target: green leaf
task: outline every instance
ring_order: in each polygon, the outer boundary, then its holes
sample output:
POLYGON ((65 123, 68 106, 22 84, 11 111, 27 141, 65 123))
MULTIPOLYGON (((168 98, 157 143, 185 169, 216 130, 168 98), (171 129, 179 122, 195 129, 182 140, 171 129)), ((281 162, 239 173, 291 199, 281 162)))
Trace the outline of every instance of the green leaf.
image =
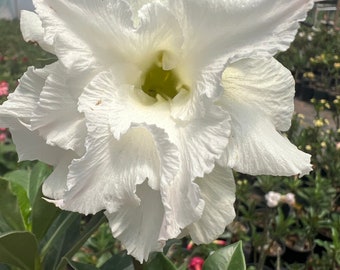
POLYGON ((159 252, 160 253, 156 253, 156 255, 149 260, 147 264, 143 267, 143 269, 148 270, 175 270, 176 268, 173 264, 164 254, 159 252))
POLYGON ((43 196, 41 189, 38 192, 32 208, 32 231, 36 236, 38 240, 41 240, 44 236, 54 221, 61 212, 61 210, 51 203, 49 203, 42 198, 43 196))
POLYGON ((36 239, 34 235, 28 232, 13 232, 0 236, 0 262, 8 264, 27 270, 32 270, 36 269, 36 265, 38 262, 38 250, 37 243, 36 239))
POLYGON ((64 269, 66 266, 67 260, 73 257, 73 256, 84 244, 99 227, 106 219, 106 218, 103 213, 104 212, 100 212, 95 215, 91 217, 90 221, 87 222, 85 226, 81 229, 81 233, 79 234, 78 238, 75 239, 65 255, 59 264, 57 268, 60 269, 64 269))
POLYGON ((28 187, 29 183, 30 173, 28 170, 16 170, 8 173, 3 176, 3 179, 8 181, 9 183, 10 181, 10 189, 17 198, 21 213, 25 224, 26 230, 30 230, 30 225, 29 218, 31 210, 31 205, 29 200, 27 196, 28 187))
POLYGON ((28 188, 30 176, 30 172, 27 170, 16 170, 5 174, 3 177, 3 179, 8 181, 12 183, 15 183, 21 186, 25 189, 26 193, 28 190, 28 188))
POLYGON ((11 152, 16 152, 16 149, 14 144, 0 144, 0 153, 3 154, 11 152))
MULTIPOLYGON (((73 246, 75 242, 78 238, 80 233, 81 215, 77 213, 62 211, 50 227, 48 231, 40 243, 42 247, 41 254, 43 259, 44 269, 61 269, 57 267, 65 255, 73 246)), ((63 270, 66 268, 61 268, 63 270)))
POLYGON ((123 254, 115 255, 113 255, 111 259, 109 259, 106 263, 99 268, 102 270, 110 270, 114 268, 115 269, 119 270, 126 269, 130 266, 132 265, 132 261, 131 257, 124 252, 123 254))
MULTIPOLYGON (((98 270, 98 268, 94 266, 89 264, 85 264, 81 263, 68 260, 67 259, 68 265, 69 266, 74 270, 98 270)), ((114 268, 118 270, 120 268, 114 268)))
POLYGON ((9 188, 8 182, 0 178, 0 195, 1 193, 0 200, 0 234, 6 232, 14 230, 24 230, 25 228, 22 217, 20 211, 16 196, 15 197, 9 188))
POLYGON ((31 205, 33 205, 35 201, 35 199, 39 191, 40 187, 44 180, 48 177, 52 170, 52 167, 43 163, 39 162, 33 167, 30 177, 28 189, 28 197, 31 203, 31 205))
POLYGON ((233 269, 241 270, 246 269, 245 261, 242 249, 242 243, 240 240, 239 242, 229 245, 214 252, 213 254, 208 257, 203 266, 203 270, 235 270, 233 269))
POLYGON ((26 190, 20 185, 15 183, 11 183, 10 186, 11 191, 14 193, 17 198, 17 199, 21 214, 22 215, 26 230, 29 231, 30 231, 31 227, 30 217, 31 211, 31 207, 30 202, 27 196, 26 190))

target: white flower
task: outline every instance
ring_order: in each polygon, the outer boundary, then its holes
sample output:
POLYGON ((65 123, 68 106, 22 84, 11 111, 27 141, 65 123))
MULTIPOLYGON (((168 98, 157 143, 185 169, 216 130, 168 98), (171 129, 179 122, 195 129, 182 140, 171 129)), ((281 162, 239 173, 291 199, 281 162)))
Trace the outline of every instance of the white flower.
POLYGON ((265 198, 267 202, 267 206, 272 208, 277 206, 279 203, 281 199, 282 195, 279 193, 272 191, 268 192, 265 196, 265 198))
POLYGON ((294 206, 296 202, 295 198, 295 194, 291 193, 287 193, 286 195, 282 196, 282 202, 284 202, 291 206, 294 206))
POLYGON ((43 193, 63 209, 89 214, 105 209, 113 235, 122 241, 129 253, 141 261, 146 260, 150 252, 162 250, 165 240, 189 233, 195 243, 208 243, 224 231, 225 226, 232 221, 235 215, 233 207, 235 186, 230 167, 245 173, 282 175, 305 174, 311 170, 310 157, 293 146, 280 132, 288 129, 293 111, 294 84, 291 74, 271 56, 278 52, 287 49, 296 34, 299 21, 303 20, 313 3, 308 0, 264 0, 260 1, 202 0, 122 1, 116 0, 35 0, 36 13, 22 12, 21 27, 25 40, 38 42, 41 47, 57 56, 58 61, 42 69, 28 68, 15 92, 0 109, 0 126, 9 126, 21 160, 40 160, 55 166, 54 173, 44 182, 43 193))

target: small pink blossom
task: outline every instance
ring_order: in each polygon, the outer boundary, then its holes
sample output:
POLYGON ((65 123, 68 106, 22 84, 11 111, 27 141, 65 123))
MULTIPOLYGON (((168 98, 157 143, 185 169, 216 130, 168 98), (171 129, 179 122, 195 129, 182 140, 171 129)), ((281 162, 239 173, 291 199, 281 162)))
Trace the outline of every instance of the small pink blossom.
POLYGON ((4 133, 0 133, 0 143, 2 143, 6 141, 7 137, 8 136, 4 133))
POLYGON ((281 194, 273 191, 268 192, 265 196, 265 198, 267 202, 267 206, 273 208, 271 207, 276 207, 280 201, 281 199, 281 194))
POLYGON ((189 265, 189 269, 192 270, 201 270, 204 263, 204 259, 200 257, 196 257, 198 256, 194 257, 190 260, 189 265))
POLYGON ((8 82, 4 81, 1 81, 0 84, 0 96, 7 96, 8 94, 9 86, 8 82))
POLYGON ((191 240, 188 244, 186 248, 189 252, 193 247, 194 245, 194 242, 191 240))
POLYGON ((4 128, 0 127, 0 131, 2 131, 2 132, 7 130, 7 128, 4 128))
POLYGON ((218 240, 214 240, 213 243, 217 245, 219 245, 224 246, 228 243, 224 240, 216 239, 218 240))

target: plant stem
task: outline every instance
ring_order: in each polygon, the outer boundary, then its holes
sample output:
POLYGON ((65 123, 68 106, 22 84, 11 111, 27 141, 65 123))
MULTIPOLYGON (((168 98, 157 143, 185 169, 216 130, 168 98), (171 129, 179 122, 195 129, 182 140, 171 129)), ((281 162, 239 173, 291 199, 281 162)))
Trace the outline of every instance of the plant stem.
POLYGON ((264 238, 264 243, 261 247, 261 251, 259 260, 259 264, 258 265, 259 269, 263 269, 265 262, 266 256, 266 252, 265 245, 268 244, 270 245, 272 243, 267 243, 269 240, 268 236, 269 232, 269 228, 271 221, 271 217, 272 213, 271 209, 267 209, 267 213, 265 223, 264 232, 263 230, 264 238))

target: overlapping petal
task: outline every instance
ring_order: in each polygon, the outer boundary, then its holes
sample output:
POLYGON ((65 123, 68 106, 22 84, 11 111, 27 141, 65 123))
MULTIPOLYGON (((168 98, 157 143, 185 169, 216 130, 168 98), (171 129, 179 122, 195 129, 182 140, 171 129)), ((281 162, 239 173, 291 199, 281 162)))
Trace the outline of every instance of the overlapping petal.
POLYGON ((67 183, 66 183, 68 171, 68 167, 73 159, 77 158, 77 155, 71 151, 66 151, 61 155, 59 156, 59 160, 54 165, 54 170, 44 182, 42 186, 42 191, 45 197, 49 198, 49 201, 53 202, 58 201, 62 201, 62 200, 67 189, 67 183))
MULTIPOLYGON (((197 177, 203 177, 204 174, 212 171, 216 160, 220 158, 228 142, 228 138, 230 119, 225 111, 210 103, 209 111, 204 118, 199 118, 189 122, 178 122, 171 118, 170 113, 171 103, 165 100, 150 104, 143 102, 144 93, 130 85, 119 85, 120 79, 125 77, 113 76, 118 73, 110 70, 101 73, 91 81, 80 98, 79 108, 93 124, 90 129, 94 129, 99 125, 109 125, 113 135, 118 140, 130 129, 132 125, 145 123, 149 125, 154 125, 164 130, 173 144, 177 146, 178 151, 177 155, 181 164, 177 174, 171 181, 161 184, 162 201, 166 209, 166 219, 164 225, 162 237, 166 239, 176 237, 180 231, 194 221, 199 219, 202 213, 204 202, 200 199, 198 186, 192 182, 197 177)), ((131 71, 131 66, 126 68, 131 71)))
POLYGON ((157 190, 161 181, 166 181, 165 177, 173 176, 177 171, 176 164, 178 163, 175 148, 171 143, 167 141, 167 136, 160 129, 150 126, 139 126, 133 127, 118 140, 114 138, 107 127, 97 127, 90 130, 89 136, 86 143, 87 147, 87 152, 80 160, 74 160, 69 168, 69 173, 67 182, 68 190, 65 195, 63 209, 75 210, 86 214, 95 213, 105 208, 110 213, 115 212, 121 207, 126 204, 131 205, 138 205, 140 201, 135 194, 137 185, 142 184, 146 179, 150 187, 157 190))
POLYGON ((11 131, 13 141, 16 146, 16 150, 18 154, 19 161, 28 160, 39 160, 53 166, 59 163, 60 158, 64 155, 64 150, 59 148, 59 147, 47 145, 44 139, 38 135, 38 132, 32 132, 25 127, 19 125, 14 127, 10 128, 10 133, 11 131))
POLYGON ((39 17, 36 13, 25 11, 27 10, 23 10, 21 11, 20 22, 20 26, 23 37, 26 42, 35 42, 39 44, 43 49, 51 53, 54 53, 54 48, 44 40, 44 30, 42 26, 42 23, 39 17))
POLYGON ((126 205, 116 212, 114 213, 105 213, 108 219, 113 236, 122 241, 128 252, 130 254, 140 261, 140 262, 147 261, 149 254, 153 251, 161 251, 166 241, 159 240, 159 231, 160 233, 164 215, 164 209, 161 201, 161 197, 159 192, 152 189, 145 183, 137 186, 136 193, 141 202, 137 205, 131 204, 126 205))
MULTIPOLYGON (((165 240, 177 237, 181 232, 184 229, 190 224, 200 219, 204 208, 204 202, 201 197, 198 185, 189 180, 190 178, 190 171, 187 163, 182 164, 178 174, 172 183, 164 183, 161 187, 162 202, 166 213, 160 237, 161 240, 165 240)), ((180 159, 183 163, 183 158, 180 159)))
POLYGON ((226 226, 233 221, 235 214, 233 202, 235 201, 235 183, 231 169, 220 167, 217 164, 213 171, 209 174, 195 181, 199 186, 201 195, 205 203, 204 210, 200 219, 187 227, 187 229, 193 241, 198 244, 204 243, 208 243, 215 239, 224 232, 226 226))
POLYGON ((257 60, 247 59, 234 64, 225 70, 223 77, 223 85, 225 89, 224 95, 221 101, 224 108, 230 112, 232 120, 232 128, 230 140, 226 153, 223 159, 226 164, 236 170, 244 173, 253 174, 290 175, 298 174, 303 175, 307 173, 311 170, 310 159, 310 155, 304 153, 299 150, 284 137, 279 131, 288 129, 290 125, 290 118, 293 108, 293 85, 291 76, 283 66, 272 59, 267 59, 257 60))
POLYGON ((121 1, 111 4, 107 1, 78 1, 77 3, 61 0, 56 1, 42 0, 35 0, 36 11, 41 19, 45 34, 44 38, 45 42, 53 46, 58 59, 69 69, 79 72, 98 68, 99 62, 103 64, 119 56, 126 44, 130 44, 127 40, 127 31, 124 31, 124 27, 132 24, 127 21, 130 16, 125 15, 130 12, 128 5, 121 1), (96 20, 88 20, 95 15, 96 20), (109 54, 112 58, 108 57, 109 54))
POLYGON ((306 16, 306 10, 311 9, 314 1, 308 0, 287 1, 283 0, 264 0, 260 1, 230 0, 197 1, 193 0, 177 0, 169 2, 171 10, 176 13, 181 25, 183 26, 183 34, 186 38, 183 50, 188 61, 192 65, 192 69, 197 71, 203 75, 206 89, 199 89, 209 96, 216 97, 220 95, 222 91, 215 82, 219 79, 222 72, 227 63, 234 62, 240 59, 250 57, 266 57, 274 55, 278 51, 286 50, 291 42, 294 38, 298 28, 298 22, 303 20, 306 16), (207 11, 215 15, 211 16, 206 16, 207 11))
POLYGON ((35 69, 31 66, 20 80, 16 91, 8 96, 8 100, 0 107, 0 126, 5 127, 9 127, 17 150, 20 161, 25 160, 40 160, 49 164, 54 165, 59 162, 59 158, 63 155, 63 151, 58 147, 54 147, 46 144, 46 141, 36 132, 32 132, 31 121, 32 115, 38 104, 40 94, 44 86, 49 73, 55 68, 55 63, 42 69, 35 69))
POLYGON ((225 102, 228 111, 232 111, 229 106, 236 100, 252 105, 262 111, 272 122, 277 130, 286 131, 289 129, 294 110, 294 105, 295 83, 291 72, 274 58, 252 59, 247 58, 239 61, 231 65, 224 71, 222 84, 225 90, 222 102, 225 102))
MULTIPOLYGON (((50 145, 56 145, 66 150, 70 149, 76 152, 81 156, 84 152, 84 145, 86 134, 86 129, 84 117, 77 109, 78 97, 79 93, 82 91, 80 83, 74 83, 70 77, 60 65, 56 65, 54 70, 51 71, 45 82, 42 92, 40 93, 39 100, 37 107, 35 108, 31 117, 31 129, 39 131, 40 136, 46 139, 46 143, 50 145), (64 130, 61 134, 60 130, 64 130)), ((82 80, 86 82, 86 76, 84 75, 82 80)))
POLYGON ((14 93, 12 93, 8 96, 8 100, 1 106, 0 111, 1 118, 0 119, 0 125, 8 127, 17 126, 18 122, 30 129, 30 120, 33 112, 37 105, 41 91, 45 84, 46 79, 49 73, 54 65, 46 67, 42 69, 36 69, 30 66, 26 72, 19 81, 19 85, 14 93))

